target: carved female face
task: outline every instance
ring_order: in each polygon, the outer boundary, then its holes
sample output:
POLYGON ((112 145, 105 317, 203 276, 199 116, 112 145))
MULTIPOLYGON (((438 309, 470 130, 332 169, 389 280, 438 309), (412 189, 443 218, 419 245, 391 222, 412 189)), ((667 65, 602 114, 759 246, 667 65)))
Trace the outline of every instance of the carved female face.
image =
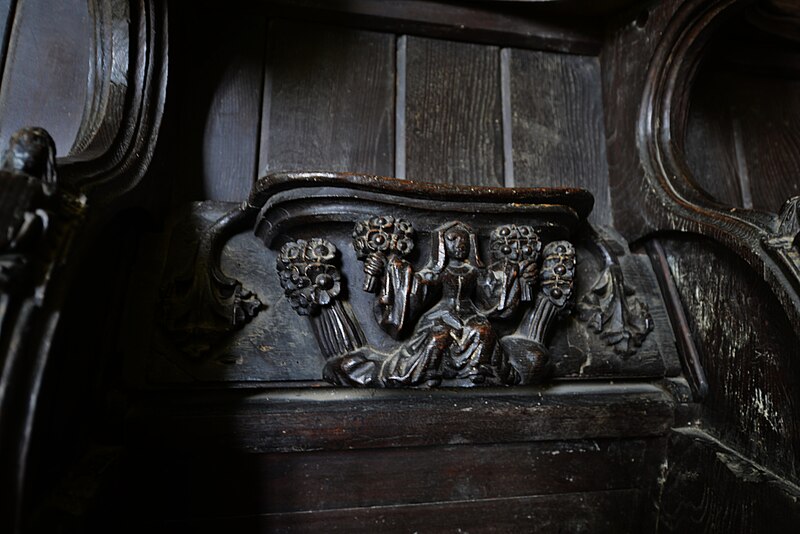
POLYGON ((444 236, 445 246, 448 257, 459 260, 464 260, 468 258, 469 254, 469 235, 464 229, 456 227, 447 231, 444 236))

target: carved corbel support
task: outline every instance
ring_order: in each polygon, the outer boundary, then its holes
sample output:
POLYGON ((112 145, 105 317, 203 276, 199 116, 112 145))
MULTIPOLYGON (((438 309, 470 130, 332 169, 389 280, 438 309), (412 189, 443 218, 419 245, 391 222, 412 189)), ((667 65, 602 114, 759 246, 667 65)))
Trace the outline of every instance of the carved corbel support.
POLYGON ((603 259, 603 268, 590 290, 578 302, 578 318, 585 323, 618 354, 628 357, 635 353, 653 328, 653 322, 646 303, 636 297, 634 289, 627 285, 624 279, 622 270, 616 255, 598 232, 592 230, 590 241, 603 259))
POLYGON ((238 329, 251 320, 263 305, 255 294, 242 286, 241 282, 225 274, 220 265, 221 253, 228 240, 252 223, 252 212, 244 205, 229 212, 211 225, 202 235, 197 245, 194 258, 187 270, 168 281, 162 289, 162 311, 163 325, 183 351, 194 358, 202 355, 227 334, 238 329))

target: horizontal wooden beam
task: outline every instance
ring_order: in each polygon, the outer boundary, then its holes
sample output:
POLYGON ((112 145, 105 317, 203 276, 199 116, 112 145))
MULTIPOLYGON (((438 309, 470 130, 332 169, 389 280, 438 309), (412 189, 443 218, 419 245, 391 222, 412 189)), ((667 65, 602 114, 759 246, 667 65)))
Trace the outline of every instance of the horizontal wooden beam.
POLYGON ((653 436, 665 434, 673 423, 674 400, 667 392, 651 384, 590 383, 586 384, 561 384, 548 387, 459 390, 371 390, 338 388, 290 389, 255 392, 244 390, 156 395, 141 402, 129 415, 127 423, 128 441, 139 448, 228 449, 253 452, 353 449, 458 444, 471 444, 653 436))

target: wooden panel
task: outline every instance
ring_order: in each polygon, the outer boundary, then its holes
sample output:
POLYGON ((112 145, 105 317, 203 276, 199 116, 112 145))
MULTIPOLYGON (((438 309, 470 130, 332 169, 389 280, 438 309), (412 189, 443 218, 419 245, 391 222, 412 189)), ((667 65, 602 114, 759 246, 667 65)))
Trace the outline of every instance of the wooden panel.
POLYGON ((612 0, 607 4, 596 2, 569 3, 557 16, 551 2, 517 2, 496 2, 492 5, 477 3, 459 3, 424 0, 349 0, 345 2, 332 2, 328 0, 271 0, 268 5, 270 12, 282 17, 293 17, 308 21, 312 21, 446 39, 515 46, 572 53, 596 54, 601 45, 603 27, 592 18, 576 16, 615 10, 634 0, 612 0))
POLYGON ((408 37, 407 44, 405 132, 406 162, 406 178, 451 183, 494 186, 503 184, 503 153, 499 50, 495 47, 408 37))
MULTIPOLYGON (((684 146, 684 152, 687 162, 698 185, 718 202, 734 206, 744 206, 740 173, 744 155, 737 159, 736 146, 736 137, 727 95, 731 87, 731 81, 718 72, 713 72, 699 80, 693 91, 684 146)), ((751 191, 747 190, 746 195, 749 199, 751 191)))
POLYGON ((666 0, 659 3, 651 3, 637 15, 633 12, 624 12, 615 20, 611 20, 607 26, 607 35, 601 55, 602 79, 602 92, 612 206, 614 213, 614 227, 627 237, 640 235, 647 230, 646 216, 640 202, 633 199, 640 199, 643 185, 643 170, 639 162, 639 150, 636 137, 636 127, 641 104, 641 98, 652 54, 660 39, 665 25, 674 15, 681 0, 666 0))
POLYGON ((174 448, 224 448, 256 452, 413 446, 464 443, 495 443, 555 439, 588 439, 614 437, 643 437, 663 434, 672 422, 674 404, 670 394, 650 384, 562 384, 541 388, 516 388, 470 392, 439 390, 363 390, 344 388, 327 388, 296 390, 276 390, 260 395, 243 391, 209 392, 193 398, 185 396, 152 398, 133 411, 128 421, 129 434, 141 446, 152 444, 174 448))
POLYGON ((24 126, 40 126, 47 129, 55 140, 59 155, 66 155, 73 143, 79 127, 86 99, 90 40, 91 35, 89 14, 85 0, 18 0, 8 51, 0 96, 0 141, 3 147, 12 133, 24 126))
POLYGON ((762 467, 748 460, 701 431, 690 428, 680 429, 671 436, 667 463, 668 469, 662 474, 663 486, 658 525, 658 532, 669 533, 702 533, 737 532, 760 533, 795 532, 800 524, 800 488, 782 480, 762 467))
MULTIPOLYGON (((7 46, 10 36, 12 30, 16 0, 0 0, 0 74, 1 76, 6 59, 7 46)), ((2 87, 2 83, 0 83, 0 87, 2 87)))
POLYGON ((741 139, 741 150, 745 159, 754 208, 777 212, 786 200, 800 193, 800 113, 800 81, 753 77, 741 77, 732 88, 732 114, 738 118, 740 131, 741 139))
POLYGON ((258 157, 265 43, 266 17, 258 12, 236 13, 240 17, 232 18, 217 14, 213 18, 199 11, 192 16, 193 9, 176 18, 177 77, 173 83, 180 94, 180 178, 182 182, 176 196, 183 200, 211 200, 240 201, 246 198, 256 177, 256 162, 258 157))
POLYGON ((210 518, 192 521, 168 523, 169 527, 187 531, 199 528, 224 530, 228 532, 345 532, 349 533, 402 532, 462 532, 477 533, 484 532, 589 533, 622 533, 639 531, 636 527, 636 514, 631 512, 631 504, 639 499, 637 490, 621 490, 606 492, 567 494, 499 499, 349 509, 242 517, 210 518))
POLYGON ((428 447, 372 450, 224 456, 183 454, 168 460, 154 473, 146 458, 137 470, 145 480, 159 480, 153 500, 173 496, 173 518, 185 513, 191 516, 272 513, 508 497, 531 495, 624 489, 649 485, 645 463, 649 440, 618 441, 600 440, 497 445, 428 447))
POLYGON ((780 305, 764 283, 734 254, 709 240, 696 239, 683 241, 671 239, 661 241, 666 252, 671 271, 686 311, 689 324, 696 341, 709 386, 709 392, 702 406, 704 425, 721 439, 750 458, 795 481, 800 480, 797 458, 800 441, 800 427, 797 410, 800 404, 800 346, 780 305))
POLYGON ((395 40, 394 35, 342 29, 274 20, 269 28, 259 165, 260 173, 283 170, 325 170, 361 172, 391 176, 394 169, 394 102, 395 40))
POLYGON ((510 55, 510 87, 512 118, 512 136, 514 184, 518 186, 566 186, 587 188, 595 197, 595 207, 589 218, 592 223, 610 225, 612 220, 603 123, 603 114, 599 64, 597 58, 531 51, 511 50, 510 55))
POLYGON ((738 72, 711 70, 699 82, 694 92, 685 149, 687 160, 698 184, 718 200, 726 204, 777 212, 787 199, 800 193, 800 182, 796 179, 800 172, 800 129, 797 125, 800 118, 800 82, 776 77, 756 76, 738 72))

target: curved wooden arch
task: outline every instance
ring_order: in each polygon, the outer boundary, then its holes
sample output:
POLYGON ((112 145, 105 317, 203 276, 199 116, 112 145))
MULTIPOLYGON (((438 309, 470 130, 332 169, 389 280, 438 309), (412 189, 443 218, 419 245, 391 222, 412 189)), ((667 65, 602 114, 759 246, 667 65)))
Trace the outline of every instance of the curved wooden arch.
POLYGON ((638 117, 637 140, 639 155, 644 171, 646 202, 651 229, 690 232, 713 238, 728 247, 745 260, 769 285, 778 298, 795 327, 795 333, 800 335, 800 268, 794 258, 798 255, 791 243, 794 236, 782 236, 778 216, 763 212, 726 206, 715 201, 699 187, 684 157, 683 146, 692 84, 709 42, 727 19, 754 2, 750 0, 693 0, 682 5, 669 22, 651 60, 638 117))

